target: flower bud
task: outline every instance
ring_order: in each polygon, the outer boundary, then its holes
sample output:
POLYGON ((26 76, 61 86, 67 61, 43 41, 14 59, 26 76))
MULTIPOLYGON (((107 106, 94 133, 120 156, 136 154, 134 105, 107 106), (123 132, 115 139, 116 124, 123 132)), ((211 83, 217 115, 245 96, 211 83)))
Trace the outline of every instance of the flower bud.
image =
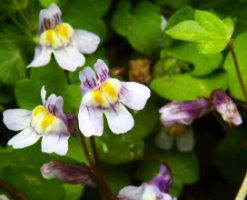
POLYGON ((242 119, 238 111, 236 106, 232 100, 223 90, 219 89, 217 90, 215 90, 212 95, 212 103, 215 107, 216 111, 220 114, 224 121, 234 125, 239 125, 242 123, 242 119))
POLYGON ((76 165, 77 164, 72 164, 59 161, 51 161, 49 162, 44 164, 41 168, 41 173, 44 178, 48 179, 52 179, 54 178, 59 179, 67 183, 74 184, 84 184, 88 185, 92 187, 95 187, 96 185, 94 181, 91 177, 90 168, 84 164, 76 165))

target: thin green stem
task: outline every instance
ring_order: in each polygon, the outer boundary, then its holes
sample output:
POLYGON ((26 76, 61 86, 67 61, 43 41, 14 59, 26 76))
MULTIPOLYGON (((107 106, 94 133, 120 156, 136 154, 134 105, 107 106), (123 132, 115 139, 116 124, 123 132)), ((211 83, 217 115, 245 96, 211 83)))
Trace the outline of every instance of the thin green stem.
POLYGON ((1 188, 9 194, 14 198, 17 200, 32 200, 20 192, 18 191, 13 187, 7 183, 3 180, 0 179, 0 188, 1 188))
POLYGON ((243 181, 238 192, 236 198, 235 196, 235 200, 245 200, 245 198, 247 195, 247 173, 246 173, 243 181))
POLYGON ((83 152, 84 152, 86 157, 88 161, 90 166, 93 167, 94 165, 94 164, 89 153, 89 151, 86 144, 85 138, 80 132, 79 134, 82 146, 83 152))
POLYGON ((246 103, 247 101, 247 91, 242 77, 239 65, 235 51, 234 47, 232 42, 230 42, 227 47, 229 48, 227 49, 229 49, 233 59, 235 68, 236 70, 237 76, 239 81, 240 87, 244 96, 246 103))

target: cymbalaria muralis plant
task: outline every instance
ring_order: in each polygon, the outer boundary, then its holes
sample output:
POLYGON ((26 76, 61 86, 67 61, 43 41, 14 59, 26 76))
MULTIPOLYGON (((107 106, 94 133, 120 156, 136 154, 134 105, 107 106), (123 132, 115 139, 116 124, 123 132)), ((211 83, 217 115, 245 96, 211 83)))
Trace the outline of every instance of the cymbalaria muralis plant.
POLYGON ((2 114, 2 120, 0 136, 0 198, 24 200, 34 199, 73 200, 85 199, 104 200, 149 200, 226 199, 245 200, 247 193, 247 177, 246 173, 247 159, 246 111, 247 107, 247 50, 247 3, 240 0, 233 1, 225 0, 214 2, 190 0, 179 1, 155 0, 138 1, 124 0, 119 1, 105 0, 55 0, 12 0, 7 3, 2 3, 0 15, 1 30, 0 37, 0 107, 2 114))

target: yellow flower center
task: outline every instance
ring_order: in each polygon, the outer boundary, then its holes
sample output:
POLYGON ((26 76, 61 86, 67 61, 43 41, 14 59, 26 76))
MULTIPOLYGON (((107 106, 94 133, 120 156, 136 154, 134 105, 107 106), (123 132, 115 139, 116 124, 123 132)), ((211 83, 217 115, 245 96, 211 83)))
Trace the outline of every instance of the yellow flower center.
POLYGON ((98 88, 92 90, 85 94, 85 95, 83 99, 84 104, 88 105, 89 106, 95 106, 108 107, 116 102, 118 99, 121 86, 120 81, 116 79, 110 78, 105 82, 98 88))
POLYGON ((32 124, 31 124, 35 131, 41 134, 45 134, 49 132, 55 132, 60 130, 64 131, 67 130, 67 127, 63 121, 59 118, 52 114, 43 106, 39 105, 40 106, 35 107, 32 113, 32 124))
POLYGON ((66 23, 63 23, 59 25, 54 29, 50 29, 46 30, 42 33, 41 33, 39 41, 40 44, 43 45, 51 47, 55 49, 58 48, 65 46, 69 43, 73 35, 73 29, 70 25, 66 23))

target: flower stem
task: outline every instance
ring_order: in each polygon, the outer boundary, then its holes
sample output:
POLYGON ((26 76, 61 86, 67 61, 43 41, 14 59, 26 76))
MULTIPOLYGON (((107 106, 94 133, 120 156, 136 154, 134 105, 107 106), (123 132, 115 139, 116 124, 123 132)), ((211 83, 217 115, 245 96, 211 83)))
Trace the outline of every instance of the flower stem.
POLYGON ((89 163, 92 168, 94 165, 94 164, 89 153, 89 151, 86 144, 85 137, 80 133, 79 132, 80 137, 83 150, 83 152, 84 152, 89 163))
POLYGON ((235 196, 235 200, 245 200, 245 198, 247 195, 247 173, 246 173, 243 181, 238 192, 236 198, 235 196))
POLYGON ((26 196, 18 191, 10 185, 4 181, 0 179, 0 188, 1 188, 8 193, 13 197, 18 200, 32 200, 26 196))
POLYGON ((98 156, 96 145, 94 136, 92 136, 91 138, 90 136, 90 141, 93 153, 95 164, 96 168, 98 164, 98 159, 99 161, 98 156))
POLYGON ((234 47, 232 42, 229 42, 228 46, 227 46, 230 51, 231 54, 234 62, 234 64, 236 71, 240 86, 241 89, 244 96, 246 103, 247 101, 247 92, 243 79, 241 74, 240 69, 237 58, 234 47))

